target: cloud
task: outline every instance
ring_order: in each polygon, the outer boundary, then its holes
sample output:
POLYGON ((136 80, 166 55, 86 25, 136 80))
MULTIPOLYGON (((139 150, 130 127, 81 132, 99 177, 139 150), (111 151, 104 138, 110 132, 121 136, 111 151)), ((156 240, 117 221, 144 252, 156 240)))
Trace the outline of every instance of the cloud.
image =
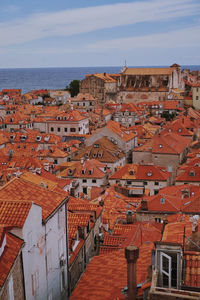
POLYGON ((18 12, 20 9, 20 7, 16 5, 10 5, 2 7, 1 8, 1 12, 7 13, 8 14, 12 14, 18 12))
POLYGON ((4 22, 0 23, 0 46, 4 46, 20 44, 49 37, 64 36, 69 36, 78 34, 82 34, 103 29, 111 28, 144 22, 158 21, 176 19, 182 17, 194 15, 200 13, 200 3, 194 0, 153 0, 149 1, 149 0, 142 1, 127 3, 121 3, 110 5, 106 5, 69 10, 65 10, 52 13, 47 13, 33 14, 23 19, 19 19, 12 22, 4 22))
POLYGON ((147 35, 136 37, 122 38, 110 40, 106 40, 87 45, 88 51, 97 51, 102 52, 110 50, 112 51, 116 49, 124 51, 127 50, 131 50, 141 48, 181 48, 200 47, 200 41, 198 37, 200 36, 200 25, 195 27, 185 28, 180 30, 172 31, 166 33, 154 34, 147 35))

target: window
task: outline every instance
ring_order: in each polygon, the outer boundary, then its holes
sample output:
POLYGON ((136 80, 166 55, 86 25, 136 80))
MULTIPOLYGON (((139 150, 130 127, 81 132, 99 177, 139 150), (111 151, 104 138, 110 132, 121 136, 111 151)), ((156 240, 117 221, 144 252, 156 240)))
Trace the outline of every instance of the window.
POLYGON ((52 253, 50 248, 47 253, 46 261, 47 265, 47 273, 49 273, 51 271, 52 267, 52 253))
POLYGON ((160 223, 161 223, 161 218, 155 218, 155 222, 160 223))
POLYGON ((60 274, 61 278, 61 293, 65 288, 65 273, 63 269, 61 272, 61 276, 60 274))
POLYGON ((54 159, 54 164, 57 164, 58 162, 58 160, 56 159, 54 159))
POLYGON ((155 185, 159 185, 159 182, 155 181, 154 185, 155 183, 155 185))
POLYGON ((67 132, 67 128, 64 128, 64 131, 67 132))
POLYGON ((63 256, 64 254, 64 249, 63 245, 64 245, 63 241, 63 237, 61 237, 58 242, 58 248, 59 258, 63 256))
POLYGON ((52 133, 54 130, 54 128, 52 127, 50 129, 52 133))
POLYGON ((199 100, 198 97, 199 96, 196 96, 196 100, 199 100))
POLYGON ((83 179, 82 181, 83 183, 87 183, 87 179, 83 179))
POLYGON ((144 185, 147 185, 148 184, 145 180, 144 183, 144 185))
POLYGON ((127 185, 129 185, 133 182, 130 180, 128 180, 126 181, 127 185))
POLYGON ((195 175, 195 171, 192 171, 192 169, 189 173, 190 176, 194 177, 195 175))
POLYGON ((37 292, 39 288, 39 272, 38 270, 36 271, 31 275, 32 289, 32 295, 36 295, 37 292))
POLYGON ((14 296, 13 283, 13 278, 11 275, 8 285, 8 300, 14 300, 14 296))
POLYGON ((65 225, 65 214, 64 209, 62 206, 58 211, 58 228, 61 229, 61 228, 64 229, 65 225))
POLYGON ((76 128, 70 128, 70 132, 76 132, 76 128))
POLYGON ((29 232, 27 236, 27 244, 28 250, 29 252, 31 248, 33 243, 32 242, 32 232, 29 232))
POLYGON ((58 126, 57 131, 60 132, 60 127, 59 128, 58 126))
POLYGON ((53 289, 50 290, 52 291, 50 291, 48 296, 48 300, 53 300, 53 289))
POLYGON ((96 183, 96 179, 92 179, 92 183, 96 183))
POLYGON ((87 187, 83 187, 83 193, 86 194, 87 194, 87 187))

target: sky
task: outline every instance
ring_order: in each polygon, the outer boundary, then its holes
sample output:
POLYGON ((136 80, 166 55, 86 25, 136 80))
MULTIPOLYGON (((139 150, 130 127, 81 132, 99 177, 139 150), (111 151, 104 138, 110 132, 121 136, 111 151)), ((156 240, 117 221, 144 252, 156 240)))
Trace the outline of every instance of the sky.
POLYGON ((0 68, 58 67, 116 66, 123 66, 126 61, 127 66, 166 66, 175 63, 182 65, 200 65, 200 0, 139 0, 135 1, 125 0, 36 0, 32 1, 22 0, 0 0, 0 68))

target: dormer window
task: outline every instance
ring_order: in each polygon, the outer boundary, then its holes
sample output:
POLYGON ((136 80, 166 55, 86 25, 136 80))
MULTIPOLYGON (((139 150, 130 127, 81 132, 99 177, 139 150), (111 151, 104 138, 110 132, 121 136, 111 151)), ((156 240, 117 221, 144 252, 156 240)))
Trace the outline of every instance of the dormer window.
POLYGON ((85 174, 85 169, 82 169, 81 172, 81 174, 85 174))
POLYGON ((99 148, 99 144, 94 144, 94 148, 99 148))
POLYGON ((96 158, 96 153, 94 153, 93 156, 93 158, 96 158))
POLYGON ((36 141, 39 141, 37 142, 41 141, 41 136, 36 136, 36 141))
POLYGON ((178 132, 182 132, 182 129, 178 129, 178 132))
POLYGON ((152 172, 150 170, 147 174, 148 177, 151 177, 152 176, 152 172))
POLYGON ((160 198, 160 202, 161 204, 165 204, 165 198, 160 198))
POLYGON ((168 128, 168 132, 172 132, 171 127, 169 130, 168 128))
POLYGON ((164 146, 161 144, 159 144, 159 147, 162 148, 164 146))
POLYGON ((72 175, 73 174, 73 170, 72 169, 68 169, 68 175, 72 175))
POLYGON ((195 175, 195 171, 192 171, 192 169, 189 173, 190 176, 194 177, 195 175))
POLYGON ((87 153, 85 153, 85 157, 88 158, 89 156, 89 154, 87 153))
POLYGON ((93 171, 94 170, 89 170, 89 175, 92 175, 93 171))
POLYGON ((129 173, 130 175, 134 175, 134 170, 130 170, 129 173))

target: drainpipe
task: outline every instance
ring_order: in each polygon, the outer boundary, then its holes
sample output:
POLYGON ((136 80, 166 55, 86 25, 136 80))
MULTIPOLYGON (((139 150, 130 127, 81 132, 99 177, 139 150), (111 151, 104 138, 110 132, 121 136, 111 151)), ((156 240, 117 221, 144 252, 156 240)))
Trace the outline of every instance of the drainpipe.
POLYGON ((136 300, 137 287, 136 278, 136 262, 138 258, 139 254, 139 248, 134 246, 129 246, 125 248, 125 255, 127 262, 127 276, 128 294, 128 300, 136 300))

